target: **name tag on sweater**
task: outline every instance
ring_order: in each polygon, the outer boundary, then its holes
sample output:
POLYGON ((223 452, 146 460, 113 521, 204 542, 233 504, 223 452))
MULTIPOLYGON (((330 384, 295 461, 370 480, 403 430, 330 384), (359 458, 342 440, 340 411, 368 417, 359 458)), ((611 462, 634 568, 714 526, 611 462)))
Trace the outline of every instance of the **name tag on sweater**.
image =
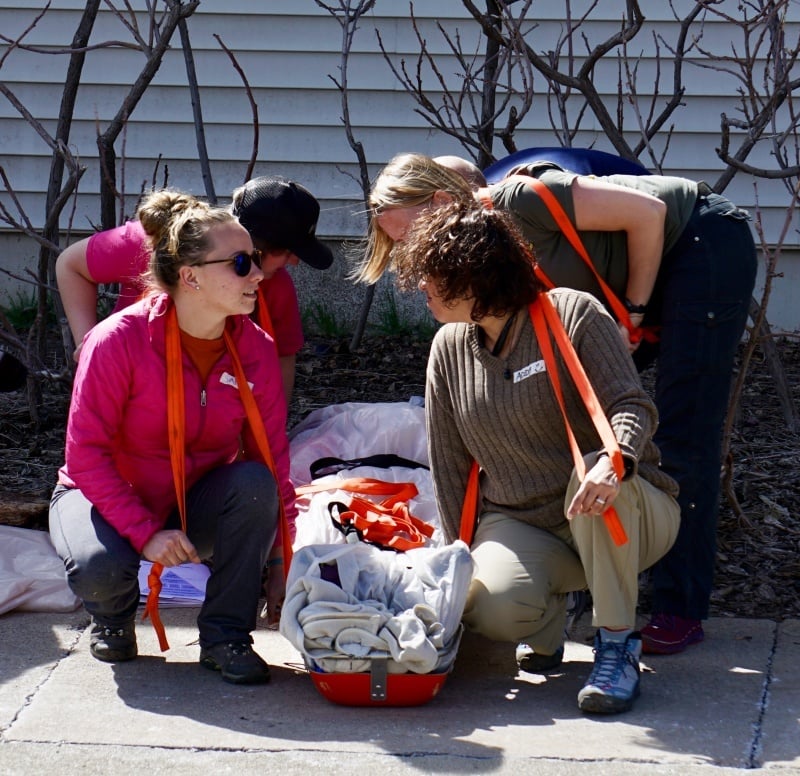
MULTIPOLYGON (((220 378, 220 383, 224 385, 230 386, 238 389, 238 385, 235 376, 232 375, 224 371, 220 378)), ((254 384, 249 381, 248 380, 248 384, 252 390, 254 384)))
POLYGON ((539 360, 528 365, 513 373, 513 382, 517 383, 533 375, 546 371, 546 366, 544 360, 539 360))

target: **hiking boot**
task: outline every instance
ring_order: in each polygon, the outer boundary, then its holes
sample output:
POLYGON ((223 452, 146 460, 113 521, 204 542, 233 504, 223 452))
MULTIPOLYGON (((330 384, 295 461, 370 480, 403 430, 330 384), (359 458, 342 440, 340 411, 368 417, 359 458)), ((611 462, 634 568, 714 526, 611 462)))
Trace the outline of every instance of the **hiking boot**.
POLYGON ((660 613, 655 615, 641 631, 643 652, 650 654, 673 654, 681 652, 686 649, 689 645, 703 641, 704 633, 700 620, 683 618, 679 616, 660 613))
MULTIPOLYGON (((559 667, 563 661, 564 651, 563 645, 551 655, 544 654, 535 652, 527 643, 522 642, 517 645, 515 655, 519 669, 529 673, 546 673, 559 667)), ((586 590, 580 590, 567 593, 567 615, 564 636, 565 640, 569 638, 569 633, 587 607, 590 599, 586 590)))
POLYGON ((639 660, 642 649, 641 635, 637 632, 631 633, 624 642, 603 641, 598 630, 594 642, 595 661, 593 669, 586 683, 578 695, 578 705, 582 711, 592 713, 617 713, 631 710, 634 700, 639 694, 639 660))
POLYGON ((548 655, 535 652, 527 643, 519 643, 516 648, 516 660, 520 670, 530 673, 546 673, 552 671, 560 666, 563 661, 564 651, 563 645, 557 649, 555 653, 548 655))
POLYGON ((247 641, 238 641, 217 643, 205 648, 201 648, 200 663, 203 667, 220 672, 223 680, 236 684, 254 684, 265 683, 270 680, 270 670, 267 664, 252 648, 251 644, 247 641))
POLYGON ((105 626, 93 620, 91 629, 90 652, 97 659, 104 662, 123 662, 132 660, 137 657, 138 652, 137 647, 134 621, 121 626, 105 626))

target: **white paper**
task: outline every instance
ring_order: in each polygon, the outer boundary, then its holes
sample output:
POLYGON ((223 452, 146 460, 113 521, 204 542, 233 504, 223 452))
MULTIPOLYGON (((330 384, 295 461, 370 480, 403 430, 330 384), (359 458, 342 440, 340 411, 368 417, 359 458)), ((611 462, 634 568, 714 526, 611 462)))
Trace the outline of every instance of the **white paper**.
MULTIPOLYGON (((178 566, 166 568, 162 571, 161 577, 162 589, 159 596, 159 605, 166 608, 171 607, 195 607, 202 604, 205 598, 206 583, 210 575, 210 569, 204 564, 186 563, 178 566)), ((152 565, 149 561, 141 560, 138 578, 142 603, 146 601, 149 591, 148 578, 152 565)))

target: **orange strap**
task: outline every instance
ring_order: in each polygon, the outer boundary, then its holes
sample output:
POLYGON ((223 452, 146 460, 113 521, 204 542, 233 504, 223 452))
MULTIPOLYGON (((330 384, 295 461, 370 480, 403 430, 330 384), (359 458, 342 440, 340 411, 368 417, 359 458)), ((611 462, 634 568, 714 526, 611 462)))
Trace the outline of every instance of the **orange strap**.
MULTIPOLYGON (((263 460, 272 474, 278 488, 280 482, 262 418, 248 382, 232 337, 227 328, 223 335, 233 363, 234 373, 247 416, 248 422, 263 460)), ((284 566, 284 577, 288 577, 289 569, 293 553, 291 536, 283 499, 279 494, 278 498, 284 566)))
POLYGON ((474 535, 477 516, 477 509, 479 493, 479 467, 476 461, 473 461, 469 472, 464 501, 463 501, 461 514, 459 538, 469 546, 472 542, 474 535))
MULTIPOLYGON (((658 342, 657 327, 637 327, 633 325, 628 310, 615 293, 598 272, 572 222, 558 200, 545 183, 536 177, 524 175, 509 176, 506 180, 520 179, 533 188, 550 212, 559 228, 590 271, 601 289, 618 322, 626 328, 631 342, 638 342, 643 339, 651 343, 658 342)), ((537 262, 533 266, 537 279, 549 290, 556 286, 537 262)), ((493 208, 493 203, 487 189, 482 191, 480 197, 485 207, 493 208)))
MULTIPOLYGON (((167 311, 166 326, 166 342, 167 416, 169 446, 171 465, 182 532, 187 532, 185 497, 185 416, 183 374, 180 339, 175 308, 173 303, 167 311)), ((143 620, 149 617, 157 635, 161 651, 167 651, 169 647, 164 626, 158 608, 159 596, 162 589, 161 575, 163 571, 163 565, 157 562, 152 564, 148 577, 149 591, 143 614, 143 620)))
MULTIPOLYGON (((543 355, 548 373, 563 416, 576 471, 580 481, 584 479, 586 473, 584 461, 568 419, 556 363, 548 332, 548 325, 572 378, 596 428, 620 483, 624 475, 624 464, 619 446, 610 424, 560 319, 548 296, 540 293, 535 304, 530 304, 529 311, 543 355)), ((618 546, 625 544, 628 539, 614 506, 610 506, 603 512, 603 518, 614 542, 618 546)))
POLYGON ((333 490, 341 490, 368 495, 387 496, 382 503, 387 506, 391 506, 400 501, 405 501, 418 495, 418 490, 414 482, 392 482, 362 477, 357 477, 306 485, 297 487, 295 491, 297 495, 302 495, 333 490))
POLYGON ((258 309, 257 318, 257 324, 275 340, 275 332, 262 286, 264 281, 257 286, 258 309))
POLYGON ((333 490, 341 490, 358 494, 385 496, 381 501, 375 502, 356 496, 350 497, 347 510, 339 513, 338 523, 345 534, 351 526, 364 541, 398 551, 404 551, 425 545, 426 539, 433 535, 434 527, 410 513, 407 501, 419 494, 414 482, 392 482, 369 478, 357 477, 311 484, 297 487, 295 493, 302 495, 333 490))
POLYGON ((340 512, 337 518, 342 530, 346 535, 350 528, 355 529, 360 538, 367 542, 386 548, 401 552, 425 546, 426 542, 434 533, 434 527, 410 513, 407 502, 398 502, 390 507, 383 503, 377 503, 355 496, 350 499, 347 510, 340 512))
MULTIPOLYGON (((179 331, 175 306, 171 304, 166 315, 167 420, 171 464, 182 531, 187 532, 185 472, 185 415, 182 358, 179 331)), ((246 378, 234 341, 226 329, 222 335, 233 363, 234 372, 249 424, 264 462, 278 483, 276 470, 261 416, 246 378)), ((158 603, 162 585, 160 577, 164 566, 159 563, 153 563, 148 578, 149 591, 142 619, 150 618, 158 638, 160 649, 165 652, 169 647, 164 627, 159 614, 158 603)), ((287 575, 292 555, 291 538, 283 500, 279 496, 279 502, 285 575, 287 575)))
MULTIPOLYGON (((576 252, 593 275, 603 293, 617 320, 628 330, 630 342, 638 342, 643 339, 649 342, 658 342, 658 337, 653 327, 637 327, 632 324, 628 310, 615 293, 597 271, 581 239, 567 214, 555 196, 541 180, 532 176, 520 176, 533 188, 545 204, 561 230, 576 252)), ((546 285, 550 288, 555 286, 548 278, 546 285)), ((546 277, 544 271, 540 269, 541 275, 546 277)))
MULTIPOLYGON (((547 294, 539 294, 536 301, 529 306, 529 312, 547 369, 564 421, 576 472, 580 480, 584 479, 586 473, 585 464, 568 418, 554 353, 548 330, 552 331, 553 336, 566 365, 608 454, 617 477, 621 481, 624 475, 624 465, 619 445, 591 384, 558 315, 547 294)), ((468 480, 466 493, 462 508, 460 531, 460 538, 470 545, 472 541, 477 515, 478 477, 479 473, 477 463, 473 461, 468 480)), ((618 546, 624 545, 628 539, 615 508, 610 505, 602 515, 614 543, 618 546)))

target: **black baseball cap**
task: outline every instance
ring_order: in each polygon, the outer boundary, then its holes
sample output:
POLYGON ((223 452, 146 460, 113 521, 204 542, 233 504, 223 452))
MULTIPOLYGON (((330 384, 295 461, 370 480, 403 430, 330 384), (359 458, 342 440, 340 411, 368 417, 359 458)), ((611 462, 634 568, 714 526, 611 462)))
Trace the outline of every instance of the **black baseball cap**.
POLYGON ((263 241, 276 248, 288 249, 304 262, 316 269, 327 269, 333 261, 333 252, 315 237, 315 233, 320 207, 315 197, 300 184, 280 177, 259 177, 250 180, 234 193, 232 211, 254 239, 263 241))

